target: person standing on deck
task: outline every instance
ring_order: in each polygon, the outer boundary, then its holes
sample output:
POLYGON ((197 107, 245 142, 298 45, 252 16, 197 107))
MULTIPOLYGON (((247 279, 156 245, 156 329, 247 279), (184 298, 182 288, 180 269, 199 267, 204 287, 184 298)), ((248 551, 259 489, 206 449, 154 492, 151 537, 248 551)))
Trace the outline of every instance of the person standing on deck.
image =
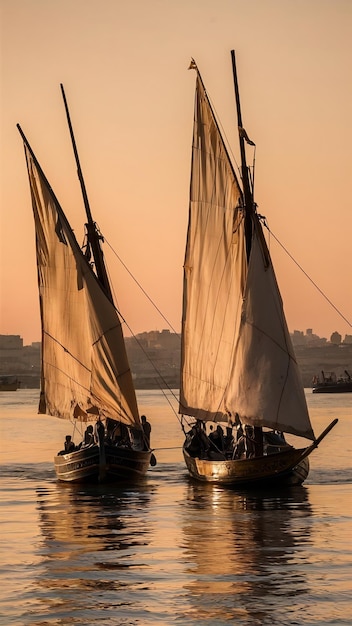
POLYGON ((142 415, 141 418, 142 426, 144 434, 145 442, 147 449, 150 449, 150 443, 151 427, 150 423, 147 420, 145 415, 142 415))

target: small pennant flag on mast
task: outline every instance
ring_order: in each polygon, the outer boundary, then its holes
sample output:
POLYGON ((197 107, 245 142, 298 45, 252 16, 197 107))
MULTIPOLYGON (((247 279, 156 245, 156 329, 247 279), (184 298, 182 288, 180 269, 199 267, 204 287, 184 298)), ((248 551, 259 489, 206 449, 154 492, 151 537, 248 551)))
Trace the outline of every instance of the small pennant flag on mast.
POLYGON ((242 137, 249 145, 253 146, 257 145, 252 141, 250 140, 244 128, 242 127, 238 127, 240 137, 242 137))

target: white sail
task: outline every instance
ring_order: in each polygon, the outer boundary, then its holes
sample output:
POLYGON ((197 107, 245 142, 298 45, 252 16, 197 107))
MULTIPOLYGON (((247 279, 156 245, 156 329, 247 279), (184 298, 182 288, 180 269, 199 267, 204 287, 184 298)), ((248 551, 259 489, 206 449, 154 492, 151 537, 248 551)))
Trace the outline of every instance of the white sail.
POLYGON ((233 367, 226 392, 225 405, 232 413, 237 412, 243 422, 257 426, 264 426, 312 439, 314 435, 310 421, 303 387, 284 313, 282 302, 271 261, 266 248, 263 256, 262 239, 258 230, 262 228, 257 221, 252 242, 251 252, 239 331, 233 362, 233 367))
POLYGON ((93 271, 82 252, 62 210, 33 154, 25 142, 25 149, 35 223, 38 278, 42 325, 42 380, 39 412, 67 419, 74 418, 85 421, 93 414, 110 417, 126 424, 138 426, 140 422, 135 394, 125 348, 121 324, 115 308, 103 291, 93 271))
POLYGON ((180 402, 180 412, 204 420, 220 419, 225 412, 224 397, 231 370, 236 331, 239 326, 246 269, 243 216, 239 206, 241 191, 209 104, 201 79, 198 74, 196 92, 188 234, 184 266, 184 287, 182 333, 182 356, 180 402))
POLYGON ((253 213, 253 238, 249 264, 247 268, 243 209, 240 209, 242 194, 198 72, 197 73, 189 219, 184 271, 184 283, 180 412, 198 419, 218 421, 227 417, 227 412, 238 413, 244 423, 272 428, 314 439, 303 389, 285 318, 281 299, 271 262, 257 215, 253 213))

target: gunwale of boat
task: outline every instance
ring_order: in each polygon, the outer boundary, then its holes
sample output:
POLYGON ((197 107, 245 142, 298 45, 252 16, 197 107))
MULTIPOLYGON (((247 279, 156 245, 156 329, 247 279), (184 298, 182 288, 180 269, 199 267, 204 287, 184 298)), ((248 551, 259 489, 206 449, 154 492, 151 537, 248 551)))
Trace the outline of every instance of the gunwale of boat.
POLYGON ((322 383, 318 384, 312 389, 312 393, 348 393, 352 392, 352 382, 346 382, 341 383, 322 383))
POLYGON ((58 455, 54 457, 55 470, 58 480, 65 482, 83 482, 89 480, 93 480, 99 482, 106 482, 119 479, 128 480, 133 480, 144 477, 150 464, 152 454, 151 450, 138 450, 128 447, 112 446, 104 444, 105 462, 104 475, 101 474, 101 459, 99 446, 95 445, 66 454, 58 455))
POLYGON ((221 483, 225 485, 256 484, 263 482, 275 483, 284 481, 288 484, 302 484, 308 475, 309 471, 309 462, 307 457, 301 459, 307 448, 297 449, 293 448, 266 456, 256 457, 249 459, 231 459, 217 460, 201 459, 197 457, 191 457, 183 447, 183 453, 187 468, 191 476, 196 479, 205 482, 221 483))

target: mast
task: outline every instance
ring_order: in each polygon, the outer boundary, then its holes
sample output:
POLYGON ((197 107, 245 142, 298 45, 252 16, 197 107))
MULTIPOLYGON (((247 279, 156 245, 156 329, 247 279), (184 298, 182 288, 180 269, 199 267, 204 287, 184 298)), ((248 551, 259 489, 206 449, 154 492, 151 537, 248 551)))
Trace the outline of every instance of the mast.
POLYGON ((87 239, 92 251, 97 275, 99 281, 109 300, 113 303, 113 299, 109 281, 104 261, 103 253, 100 242, 102 237, 98 232, 96 224, 93 220, 87 194, 80 163, 71 121, 63 84, 60 84, 63 99, 74 153, 77 167, 77 172, 80 183, 88 222, 87 223, 87 239))
POLYGON ((247 261, 249 258, 251 249, 252 233, 252 216, 254 212, 253 201, 253 196, 250 185, 249 176, 249 172, 246 161, 245 143, 243 129, 241 112, 239 92, 236 67, 235 52, 233 49, 231 52, 234 83, 237 113, 241 162, 241 168, 243 189, 245 206, 245 227, 246 243, 247 261))

